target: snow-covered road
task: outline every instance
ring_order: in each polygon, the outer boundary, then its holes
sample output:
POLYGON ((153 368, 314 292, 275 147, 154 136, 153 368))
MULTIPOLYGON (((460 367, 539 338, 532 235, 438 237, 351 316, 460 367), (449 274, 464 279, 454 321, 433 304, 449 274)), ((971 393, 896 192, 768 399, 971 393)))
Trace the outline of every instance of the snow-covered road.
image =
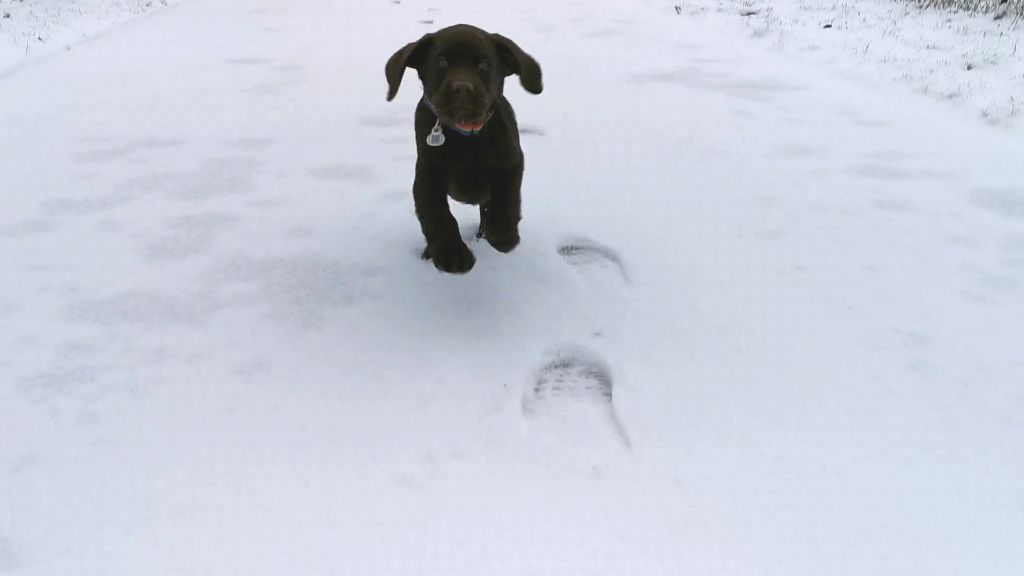
MULTIPOLYGON (((677 14, 670 1, 618 0, 493 2, 478 0, 221 0, 180 3, 0 79, 0 572, 22 575, 295 574, 579 575, 778 574, 1019 574, 1024 568, 1024 196, 1024 138, 1019 130, 985 125, 967 110, 767 48, 733 17, 717 12, 677 14), (473 242, 478 265, 466 276, 445 276, 417 258, 422 246, 410 192, 415 155, 411 119, 419 89, 411 70, 395 103, 385 103, 384 61, 394 50, 432 29, 467 21, 516 39, 545 69, 545 93, 532 97, 511 81, 506 91, 519 116, 527 160, 521 246, 509 256, 473 242)), ((456 211, 468 239, 476 227, 475 208, 456 211)))

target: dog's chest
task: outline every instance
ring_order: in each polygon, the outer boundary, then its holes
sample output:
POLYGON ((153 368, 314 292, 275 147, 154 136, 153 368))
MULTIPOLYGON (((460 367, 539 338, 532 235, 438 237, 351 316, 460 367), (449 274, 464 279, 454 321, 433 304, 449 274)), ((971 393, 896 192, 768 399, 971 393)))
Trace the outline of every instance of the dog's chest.
POLYGON ((491 196, 490 179, 485 172, 480 170, 459 170, 455 167, 449 170, 449 176, 446 183, 446 192, 450 197, 459 202, 469 204, 482 204, 487 202, 491 196))
POLYGON ((482 204, 487 202, 491 195, 491 183, 494 170, 491 159, 487 157, 485 151, 479 153, 460 156, 449 157, 446 163, 446 175, 445 182, 447 194, 456 201, 469 204, 482 204))

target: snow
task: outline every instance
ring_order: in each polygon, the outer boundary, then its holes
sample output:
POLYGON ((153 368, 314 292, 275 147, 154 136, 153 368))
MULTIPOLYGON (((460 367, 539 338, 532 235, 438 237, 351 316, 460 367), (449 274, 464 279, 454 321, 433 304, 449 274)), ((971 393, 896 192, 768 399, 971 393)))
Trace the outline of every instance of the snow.
POLYGON ((172 6, 180 0, 0 0, 0 76, 11 69, 44 56, 70 50, 81 43, 94 38, 106 31, 133 18, 146 14, 158 8, 172 6))
MULTIPOLYGON (((970 108, 924 97, 837 46, 820 60, 764 41, 734 11, 675 12, 671 3, 619 0, 502 3, 464 0, 345 1, 229 0, 179 3, 0 77, 1 176, 0 202, 0 574, 89 574, 1019 574, 1024 566, 1024 353, 1024 183, 1019 166, 1024 142, 1016 125, 983 123, 970 108), (410 121, 418 90, 411 72, 395 102, 386 103, 383 63, 394 50, 427 31, 464 20, 506 34, 538 58, 545 72, 545 93, 532 97, 511 81, 507 91, 520 119, 527 162, 521 247, 506 256, 473 242, 478 265, 467 276, 445 276, 416 257, 423 246, 409 194, 415 154, 410 121)), ((476 230, 473 207, 456 210, 467 239, 476 230)))
POLYGON ((750 34, 779 49, 865 80, 883 76, 939 99, 962 105, 974 111, 989 123, 1008 126, 1016 125, 1024 108, 1024 23, 1013 17, 994 18, 963 12, 923 10, 910 3, 887 0, 859 0, 855 1, 807 0, 780 2, 761 0, 695 0, 680 4, 692 18, 708 11, 732 15, 746 24, 750 34))

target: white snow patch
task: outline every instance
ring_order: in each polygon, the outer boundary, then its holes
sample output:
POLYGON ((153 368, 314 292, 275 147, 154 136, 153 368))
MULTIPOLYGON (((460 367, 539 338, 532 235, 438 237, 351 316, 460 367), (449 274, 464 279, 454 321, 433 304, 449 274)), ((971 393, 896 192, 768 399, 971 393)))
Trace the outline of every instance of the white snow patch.
POLYGON ((14 67, 41 56, 71 50, 73 46, 130 19, 157 9, 177 4, 180 0, 0 0, 0 75, 14 67))
POLYGON ((1015 126, 1024 108, 1024 23, 1013 17, 995 19, 990 15, 919 7, 910 3, 890 0, 834 1, 830 0, 694 0, 674 3, 685 14, 692 17, 707 12, 730 14, 746 23, 751 35, 787 52, 798 54, 832 69, 851 72, 866 78, 878 74, 937 98, 960 104, 976 111, 987 122, 1015 126))

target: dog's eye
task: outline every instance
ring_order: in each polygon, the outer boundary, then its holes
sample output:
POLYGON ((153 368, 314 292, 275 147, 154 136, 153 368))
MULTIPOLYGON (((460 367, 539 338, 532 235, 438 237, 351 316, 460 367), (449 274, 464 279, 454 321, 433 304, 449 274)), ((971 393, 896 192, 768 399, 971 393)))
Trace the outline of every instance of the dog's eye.
POLYGON ((485 59, 480 61, 479 66, 480 71, 484 72, 488 72, 491 68, 491 63, 487 60, 485 59))
POLYGON ((438 59, 436 64, 438 68, 442 70, 446 70, 448 68, 448 64, 446 59, 442 57, 438 59))

